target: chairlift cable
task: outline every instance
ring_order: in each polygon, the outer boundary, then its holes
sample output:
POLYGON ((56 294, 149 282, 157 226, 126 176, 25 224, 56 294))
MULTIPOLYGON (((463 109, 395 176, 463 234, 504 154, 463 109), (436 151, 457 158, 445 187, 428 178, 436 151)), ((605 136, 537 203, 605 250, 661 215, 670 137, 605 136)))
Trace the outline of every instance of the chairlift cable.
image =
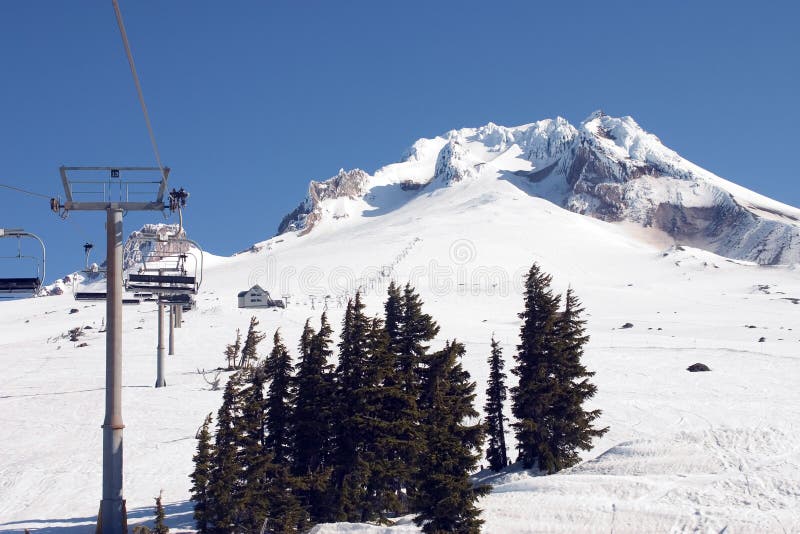
POLYGON ((126 54, 130 67, 139 99, 143 112, 151 143, 154 151, 157 164, 161 172, 162 179, 165 183, 167 179, 161 160, 160 155, 153 130, 136 68, 118 2, 118 0, 112 0, 112 1, 126 54))
POLYGON ((2 187, 19 192, 30 195, 49 199, 52 198, 52 195, 45 195, 33 192, 14 186, 0 183, 0 187, 2 187))

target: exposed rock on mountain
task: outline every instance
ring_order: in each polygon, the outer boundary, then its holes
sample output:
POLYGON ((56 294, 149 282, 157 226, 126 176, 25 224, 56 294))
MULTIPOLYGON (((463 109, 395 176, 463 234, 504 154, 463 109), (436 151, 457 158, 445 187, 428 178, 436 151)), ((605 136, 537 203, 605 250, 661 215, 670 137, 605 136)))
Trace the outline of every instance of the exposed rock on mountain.
POLYGON ((491 123, 476 129, 453 130, 441 137, 419 140, 409 149, 401 162, 384 167, 371 176, 361 170, 343 171, 325 182, 311 182, 307 199, 281 221, 278 232, 295 231, 308 232, 322 220, 346 217, 353 213, 382 207, 380 201, 394 206, 439 188, 462 187, 476 180, 507 180, 566 209, 610 222, 627 221, 662 230, 679 242, 706 249, 728 257, 765 264, 800 263, 800 210, 772 200, 722 179, 684 159, 661 143, 657 137, 643 130, 631 117, 614 118, 597 111, 575 128, 563 118, 549 119, 518 127, 507 128, 491 123), (374 194, 376 189, 396 186, 405 196, 393 198, 374 194), (330 207, 335 199, 356 201, 349 209, 330 207))
POLYGON ((282 219, 278 229, 279 234, 288 231, 295 231, 300 230, 304 234, 310 231, 318 221, 322 218, 324 210, 323 204, 325 200, 341 198, 357 199, 365 194, 369 189, 369 174, 359 169, 348 171, 341 169, 337 175, 323 182, 311 181, 306 199, 291 212, 282 219))

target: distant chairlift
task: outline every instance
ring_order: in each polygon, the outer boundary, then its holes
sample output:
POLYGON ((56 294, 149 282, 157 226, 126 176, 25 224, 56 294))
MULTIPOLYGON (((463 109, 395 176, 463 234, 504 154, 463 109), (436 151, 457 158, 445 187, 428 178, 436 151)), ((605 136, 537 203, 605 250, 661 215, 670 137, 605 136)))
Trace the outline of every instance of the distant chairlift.
MULTIPOLYGON (((80 284, 76 277, 73 281, 73 295, 76 301, 106 301, 107 297, 107 290, 104 286, 102 291, 80 290, 80 284)), ((93 244, 89 243, 84 243, 85 259, 85 268, 81 271, 90 279, 100 277, 101 273, 107 272, 101 269, 95 264, 89 264, 89 259, 93 244)), ((138 298, 123 298, 123 305, 136 305, 142 301, 138 298)))
POLYGON ((176 299, 180 296, 186 296, 173 304, 191 305, 191 295, 197 295, 202 282, 203 252, 199 245, 190 239, 173 235, 153 234, 143 234, 130 239, 146 244, 151 243, 152 247, 145 247, 146 252, 142 254, 143 247, 138 247, 140 257, 133 259, 142 266, 135 272, 129 272, 126 281, 126 290, 157 295, 164 304, 169 298, 176 299))
POLYGON ((35 276, 29 278, 25 277, 0 277, 0 293, 5 294, 29 294, 35 296, 40 292, 45 275, 46 253, 44 244, 40 238, 34 234, 25 231, 21 229, 6 229, 0 228, 0 238, 9 237, 16 237, 18 241, 17 254, 13 256, 0 257, 0 260, 22 261, 20 262, 31 261, 34 265, 35 276), (42 251, 41 256, 27 255, 22 252, 22 238, 34 239, 38 241, 42 251))

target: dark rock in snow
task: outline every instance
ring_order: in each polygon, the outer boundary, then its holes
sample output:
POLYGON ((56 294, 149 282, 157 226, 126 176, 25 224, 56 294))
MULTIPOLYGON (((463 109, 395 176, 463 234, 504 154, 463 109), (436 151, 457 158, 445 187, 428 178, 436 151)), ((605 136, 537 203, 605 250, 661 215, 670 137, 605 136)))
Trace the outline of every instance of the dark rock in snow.
POLYGON ((69 312, 70 314, 74 314, 79 312, 79 309, 75 308, 71 308, 69 312))
POLYGON ((621 329, 628 329, 633 327, 635 325, 631 324, 633 323, 627 322, 625 324, 621 326, 621 329))
POLYGON ((691 372, 702 372, 711 371, 711 369, 706 365, 702 363, 695 363, 688 367, 687 370, 691 372))
POLYGON ((759 342, 765 342, 766 340, 766 338, 764 337, 760 337, 758 341, 759 342))

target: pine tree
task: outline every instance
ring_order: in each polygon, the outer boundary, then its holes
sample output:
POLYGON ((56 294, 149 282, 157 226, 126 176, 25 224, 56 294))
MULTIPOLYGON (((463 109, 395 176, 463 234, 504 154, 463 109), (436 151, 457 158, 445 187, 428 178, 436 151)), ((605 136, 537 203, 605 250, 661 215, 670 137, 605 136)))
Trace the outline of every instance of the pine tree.
MULTIPOLYGON (((391 282, 387 292, 387 299, 384 305, 387 361, 392 371, 386 374, 384 381, 384 411, 390 414, 394 421, 391 427, 391 437, 387 438, 389 469, 385 469, 383 476, 394 476, 393 487, 394 499, 388 499, 390 510, 396 508, 398 513, 408 512, 408 496, 413 485, 414 471, 419 445, 418 425, 421 417, 418 409, 417 398, 419 387, 417 368, 418 364, 403 356, 404 326, 405 307, 403 294, 398 286, 391 282)), ((428 338, 431 331, 435 327, 435 323, 429 328, 422 328, 424 338, 428 338)), ((416 339, 420 343, 430 339, 416 339)))
POLYGON ((425 343, 435 338, 439 331, 439 327, 431 316, 422 312, 422 301, 411 285, 407 284, 404 289, 403 293, 402 310, 403 314, 400 329, 398 359, 398 367, 404 382, 404 389, 418 398, 421 368, 425 363, 428 347, 425 343))
POLYGON ((358 499, 358 505, 353 507, 352 516, 360 516, 359 521, 375 521, 385 524, 390 523, 388 516, 398 514, 402 508, 398 490, 399 482, 409 477, 408 466, 400 452, 407 446, 405 429, 396 424, 396 407, 402 404, 402 391, 396 376, 395 359, 388 349, 388 336, 381 319, 374 318, 367 336, 367 356, 363 364, 361 385, 354 396, 362 402, 359 409, 353 413, 352 426, 356 440, 354 444, 357 454, 356 460, 343 487, 344 503, 358 499))
POLYGON ((520 333, 520 343, 515 358, 517 365, 512 371, 519 379, 518 385, 511 389, 513 414, 517 420, 512 426, 516 431, 518 458, 526 469, 535 466, 546 471, 552 463, 554 455, 548 444, 552 434, 552 419, 550 410, 558 392, 559 385, 554 373, 554 367, 557 356, 558 345, 555 327, 560 297, 554 296, 550 288, 552 277, 543 272, 535 262, 528 273, 525 284, 524 310, 518 315, 523 321, 520 333))
POLYGON ((217 421, 217 429, 214 448, 215 452, 208 484, 207 501, 207 532, 218 533, 234 531, 241 509, 242 497, 241 486, 242 468, 239 462, 238 448, 241 441, 239 433, 239 422, 240 400, 239 395, 240 375, 236 373, 230 377, 223 394, 223 402, 218 412, 217 421))
POLYGON ((156 534, 168 534, 169 528, 164 524, 165 518, 165 511, 162 504, 162 495, 160 492, 159 497, 155 498, 156 510, 155 523, 153 532, 156 534))
POLYGON ((387 291, 387 299, 384 305, 385 319, 385 327, 388 338, 388 350, 395 355, 399 355, 401 351, 402 323, 404 313, 403 304, 403 296, 399 288, 394 281, 391 281, 387 291))
MULTIPOLYGON (((269 511, 267 515, 267 532, 274 534, 293 534, 307 531, 308 525, 308 514, 301 502, 299 495, 306 487, 300 478, 291 475, 290 468, 287 464, 271 462, 267 466, 267 476, 266 499, 269 503, 269 511)), ((260 526, 254 532, 260 531, 260 526)))
POLYGON ((507 457, 504 426, 506 419, 503 414, 504 404, 507 394, 505 383, 506 376, 503 371, 504 365, 501 346, 492 336, 491 345, 491 353, 488 361, 490 370, 486 394, 486 403, 484 407, 486 415, 486 421, 488 440, 488 445, 486 454, 490 469, 496 472, 506 467, 508 463, 507 457))
POLYGON ((211 413, 205 419, 198 435, 197 451, 193 458, 195 468, 190 476, 192 484, 191 491, 191 500, 194 504, 194 517, 199 534, 206 534, 208 530, 208 500, 209 478, 212 467, 212 461, 215 452, 210 440, 209 426, 211 422, 211 413))
POLYGON ((237 364, 237 359, 239 352, 241 348, 241 333, 238 328, 236 331, 236 339, 234 343, 227 345, 224 353, 226 357, 227 365, 227 370, 231 370, 235 368, 237 364))
POLYGON ((399 494, 413 501, 416 485, 424 474, 417 464, 417 459, 422 455, 423 441, 420 435, 420 422, 424 417, 424 411, 419 404, 422 376, 426 371, 429 356, 427 343, 435 338, 440 328, 430 315, 422 312, 423 301, 409 283, 403 288, 402 303, 402 318, 399 324, 399 338, 396 343, 389 345, 397 348, 397 371, 403 393, 402 405, 398 407, 398 426, 403 429, 405 437, 401 453, 408 467, 408 476, 402 483, 406 491, 399 494))
POLYGON ((286 438, 287 428, 280 428, 283 437, 271 436, 268 429, 288 413, 285 405, 280 404, 289 385, 291 361, 277 331, 272 356, 263 365, 250 369, 248 375, 249 386, 240 393, 242 399, 242 416, 239 423, 241 435, 239 451, 240 462, 243 467, 241 514, 237 523, 240 532, 259 532, 265 521, 270 532, 277 534, 297 533, 306 527, 307 515, 299 500, 298 493, 304 482, 290 474, 286 455, 279 462, 273 447, 285 449, 284 454, 288 453, 286 438), (271 380, 268 398, 264 398, 264 388, 266 380, 271 380), (283 382, 283 386, 275 385, 283 382))
POLYGON ((591 424, 600 416, 601 410, 584 411, 582 404, 595 395, 597 387, 588 381, 595 373, 589 372, 581 362, 583 347, 589 339, 585 332, 585 320, 580 318, 584 310, 570 287, 565 294, 565 308, 556 321, 555 329, 558 340, 558 360, 554 369, 561 387, 552 408, 552 433, 549 446, 553 453, 552 464, 547 466, 548 472, 555 472, 579 463, 578 449, 590 451, 592 439, 601 436, 607 432, 608 428, 596 429, 591 424))
POLYGON ((293 418, 291 408, 294 401, 291 389, 292 375, 293 368, 291 358, 278 330, 276 330, 273 340, 273 348, 265 363, 264 370, 266 380, 270 381, 267 395, 265 421, 266 428, 265 447, 272 454, 274 463, 285 463, 289 461, 290 446, 290 435, 293 418))
POLYGON ((490 490, 485 486, 473 486, 468 476, 476 469, 483 437, 483 426, 479 424, 468 425, 465 420, 479 416, 473 406, 476 384, 470 380, 470 374, 463 369, 459 361, 465 352, 464 346, 454 341, 446 345, 444 349, 430 356, 428 366, 423 375, 421 402, 425 415, 422 426, 426 445, 425 453, 420 457, 421 477, 414 496, 415 509, 418 515, 413 520, 428 534, 454 532, 465 534, 479 534, 481 525, 480 511, 475 505, 475 501, 490 490))
POLYGON ((254 315, 251 319, 244 345, 241 351, 241 358, 239 367, 244 368, 252 366, 258 360, 257 351, 257 345, 266 337, 262 332, 255 330, 259 323, 259 322, 254 315))
POLYGON ((238 494, 240 500, 236 503, 239 512, 234 520, 238 531, 250 532, 259 530, 270 511, 270 504, 267 494, 269 484, 268 473, 272 457, 265 447, 265 411, 266 403, 264 398, 265 372, 263 366, 258 366, 249 370, 243 375, 245 384, 239 393, 241 409, 241 416, 236 420, 237 438, 237 462, 241 467, 241 490, 238 494))
POLYGON ((294 386, 295 403, 292 430, 292 471, 295 476, 302 477, 304 482, 303 501, 307 507, 312 521, 321 522, 332 520, 333 516, 332 496, 329 490, 330 479, 329 452, 332 442, 332 422, 334 405, 332 377, 333 367, 328 362, 332 355, 330 347, 332 330, 323 312, 319 333, 315 333, 308 320, 305 325, 300 343, 300 359, 296 367, 294 386))
POLYGON ((343 323, 339 348, 339 364, 335 370, 336 390, 336 404, 334 432, 333 475, 333 488, 338 498, 336 520, 341 521, 361 521, 363 514, 361 504, 365 498, 366 482, 368 474, 366 463, 361 455, 366 438, 357 418, 367 411, 365 392, 363 387, 368 357, 368 338, 371 327, 371 320, 365 315, 360 293, 356 293, 355 299, 348 302, 343 323))

